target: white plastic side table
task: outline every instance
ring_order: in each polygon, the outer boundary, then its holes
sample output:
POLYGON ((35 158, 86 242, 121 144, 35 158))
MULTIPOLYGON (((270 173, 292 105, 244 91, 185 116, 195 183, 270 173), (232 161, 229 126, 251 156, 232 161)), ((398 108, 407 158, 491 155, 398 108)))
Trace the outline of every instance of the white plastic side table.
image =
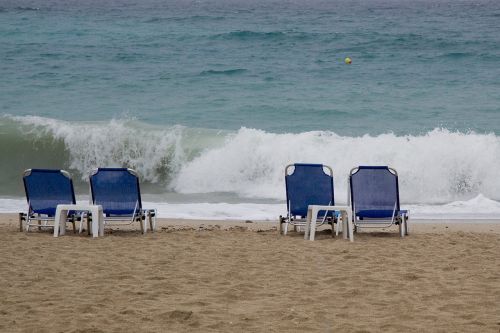
POLYGON ((315 237, 316 225, 318 213, 321 211, 340 211, 341 213, 343 232, 343 238, 345 239, 349 238, 350 242, 354 241, 352 223, 352 211, 350 206, 337 206, 309 205, 308 210, 306 223, 305 230, 304 239, 313 241, 315 237))
POLYGON ((54 238, 65 234, 66 222, 69 211, 86 211, 91 212, 92 216, 92 234, 94 238, 100 236, 104 236, 104 221, 103 210, 101 205, 78 204, 61 204, 57 205, 54 224, 54 238))

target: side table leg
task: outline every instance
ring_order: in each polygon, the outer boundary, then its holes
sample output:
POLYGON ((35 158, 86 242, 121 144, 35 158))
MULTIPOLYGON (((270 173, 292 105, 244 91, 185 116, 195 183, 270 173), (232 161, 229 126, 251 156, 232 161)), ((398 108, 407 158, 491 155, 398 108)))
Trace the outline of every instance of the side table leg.
POLYGON ((349 235, 349 239, 352 243, 354 241, 353 230, 353 218, 352 213, 353 212, 349 211, 347 213, 347 220, 349 235))
POLYGON ((61 211, 58 209, 56 209, 56 212, 54 220, 54 228, 53 237, 58 237, 59 235, 59 229, 60 223, 61 211))
POLYGON ((310 241, 314 241, 315 237, 316 226, 317 220, 317 216, 319 212, 319 211, 313 208, 312 211, 312 216, 310 228, 309 232, 310 234, 310 241))
POLYGON ((66 223, 68 215, 68 210, 66 209, 62 209, 61 212, 59 220, 59 234, 61 235, 65 235, 66 223))
POLYGON ((349 229, 347 217, 347 213, 345 211, 341 211, 341 213, 343 224, 343 231, 342 229, 343 234, 343 238, 346 239, 348 238, 348 231, 349 229))
POLYGON ((93 238, 94 238, 98 237, 99 229, 99 224, 98 226, 99 220, 98 209, 93 208, 91 209, 92 217, 92 234, 93 238))

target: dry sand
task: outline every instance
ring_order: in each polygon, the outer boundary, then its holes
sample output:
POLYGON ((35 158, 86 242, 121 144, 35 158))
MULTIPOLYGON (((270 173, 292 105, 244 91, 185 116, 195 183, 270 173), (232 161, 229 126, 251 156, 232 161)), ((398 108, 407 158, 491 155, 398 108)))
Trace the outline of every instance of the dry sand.
POLYGON ((500 224, 480 224, 478 229, 469 224, 412 224, 412 235, 401 240, 396 230, 356 234, 355 243, 350 243, 340 238, 332 239, 328 231, 318 232, 316 242, 304 241, 301 234, 292 233, 288 236, 278 236, 269 223, 238 223, 195 221, 161 221, 157 233, 142 236, 138 230, 108 230, 104 238, 95 239, 70 233, 55 240, 49 231, 19 232, 16 215, 0 215, 0 332, 325 332, 500 332, 500 224))

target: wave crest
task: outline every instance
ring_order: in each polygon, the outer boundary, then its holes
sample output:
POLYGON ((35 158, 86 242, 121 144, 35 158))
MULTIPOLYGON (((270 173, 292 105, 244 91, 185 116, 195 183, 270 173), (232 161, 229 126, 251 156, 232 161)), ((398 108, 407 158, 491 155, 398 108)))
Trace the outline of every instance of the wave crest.
POLYGON ((496 167, 500 162, 500 139, 493 134, 483 134, 451 132, 444 129, 436 129, 422 136, 397 136, 393 134, 384 134, 376 136, 344 137, 331 132, 308 132, 296 134, 275 134, 253 129, 244 128, 228 138, 223 146, 206 151, 195 159, 183 165, 174 181, 174 189, 183 193, 227 191, 234 192, 247 197, 266 197, 280 199, 284 199, 284 165, 297 162, 322 163, 333 167, 337 202, 346 202, 347 194, 347 177, 351 168, 360 165, 389 165, 397 169, 400 175, 400 182, 402 201, 414 203, 442 203, 471 198, 481 193, 496 200, 500 199, 499 191, 500 181, 496 167))
MULTIPOLYGON (((71 122, 39 117, 10 117, 8 126, 21 127, 5 145, 21 147, 9 154, 27 155, 20 144, 27 136, 33 140, 32 145, 44 151, 28 160, 32 166, 44 167, 50 159, 57 160, 65 158, 60 167, 68 167, 82 179, 86 178, 90 170, 97 167, 112 166, 130 167, 138 171, 143 181, 158 184, 163 192, 171 190, 184 194, 227 192, 246 198, 263 198, 283 200, 285 196, 284 179, 284 168, 287 164, 301 162, 326 164, 333 167, 336 199, 338 203, 347 202, 347 177, 351 168, 360 165, 389 165, 396 168, 400 176, 400 190, 403 202, 418 204, 439 204, 471 199, 481 194, 494 200, 500 200, 500 179, 497 167, 500 163, 500 137, 493 134, 486 134, 453 132, 445 129, 436 129, 425 134, 400 136, 390 133, 379 135, 341 136, 329 131, 319 131, 277 134, 255 129, 243 128, 235 132, 188 128, 179 126, 154 126, 131 120, 115 120, 97 123, 71 122)), ((8 166, 17 173, 20 165, 8 166)))
POLYGON ((69 153, 69 168, 78 170, 83 180, 93 168, 105 166, 116 167, 126 166, 138 170, 144 180, 153 183, 168 180, 168 176, 176 173, 177 169, 186 159, 184 151, 180 146, 184 128, 180 126, 176 126, 163 130, 152 130, 132 124, 130 120, 121 121, 113 120, 105 124, 80 123, 76 125, 70 122, 38 117, 15 117, 19 122, 30 127, 26 132, 36 138, 49 136, 64 143, 65 150, 69 153))

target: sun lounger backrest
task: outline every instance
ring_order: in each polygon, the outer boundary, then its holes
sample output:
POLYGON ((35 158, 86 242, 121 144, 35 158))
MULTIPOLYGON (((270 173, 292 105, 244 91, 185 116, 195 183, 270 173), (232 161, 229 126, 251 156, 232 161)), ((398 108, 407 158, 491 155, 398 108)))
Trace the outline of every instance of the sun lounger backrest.
POLYGON ((133 170, 125 168, 99 168, 92 173, 90 177, 91 194, 93 204, 102 205, 104 214, 109 215, 130 215, 142 208, 139 184, 139 180, 136 174, 133 170))
POLYGON ((398 179, 396 171, 386 166, 361 166, 352 170, 350 177, 351 202, 356 214, 361 217, 376 218, 391 218, 394 210, 399 211, 399 198, 398 179))
POLYGON ((307 216, 308 205, 334 205, 334 193, 333 176, 325 173, 324 167, 331 173, 331 169, 321 164, 302 164, 299 163, 287 166, 285 173, 285 178, 287 198, 287 206, 292 216, 307 216))
POLYGON ((70 174, 63 170, 39 169, 28 169, 23 174, 23 179, 27 200, 29 204, 30 213, 45 214, 50 216, 54 216, 58 204, 75 204, 75 197, 73 185, 70 174))

